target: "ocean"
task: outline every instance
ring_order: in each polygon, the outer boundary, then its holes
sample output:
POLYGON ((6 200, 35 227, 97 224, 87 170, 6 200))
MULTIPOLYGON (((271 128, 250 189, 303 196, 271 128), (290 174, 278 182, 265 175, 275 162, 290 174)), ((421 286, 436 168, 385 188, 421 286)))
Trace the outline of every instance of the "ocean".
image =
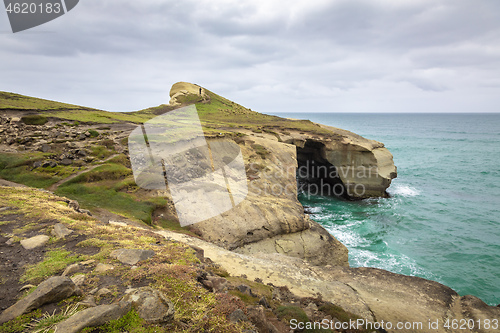
POLYGON ((299 195, 300 202, 314 211, 311 217, 322 225, 349 249, 349 262, 352 267, 375 267, 402 274, 417 276, 440 282, 452 288, 461 295, 474 295, 491 305, 500 304, 500 114, 399 114, 291 113, 277 116, 305 119, 348 130, 368 138, 383 142, 393 155, 398 171, 398 176, 388 190, 391 198, 380 198, 357 201, 346 201, 330 197, 299 195))

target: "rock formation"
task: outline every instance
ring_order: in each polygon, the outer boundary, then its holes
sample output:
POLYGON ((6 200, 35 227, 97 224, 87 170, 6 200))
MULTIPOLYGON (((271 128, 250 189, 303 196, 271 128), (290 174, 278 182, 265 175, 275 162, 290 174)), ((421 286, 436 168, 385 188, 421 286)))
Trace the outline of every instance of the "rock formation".
POLYGON ((372 268, 352 268, 330 265, 319 267, 297 258, 293 258, 277 254, 244 255, 230 251, 196 238, 167 231, 160 231, 159 233, 168 239, 180 241, 203 249, 206 256, 219 264, 232 275, 245 276, 250 280, 259 279, 264 283, 276 286, 287 286, 292 293, 300 297, 318 297, 337 305, 363 319, 365 323, 378 324, 385 323, 386 332, 478 332, 494 332, 490 329, 478 329, 474 330, 454 328, 446 329, 445 323, 473 320, 477 322, 487 320, 500 320, 500 308, 489 306, 475 296, 460 296, 450 288, 436 282, 414 277, 395 274, 384 270, 372 268), (401 329, 397 328, 398 322, 412 326, 401 329), (438 323, 435 329, 429 329, 429 322, 438 323))

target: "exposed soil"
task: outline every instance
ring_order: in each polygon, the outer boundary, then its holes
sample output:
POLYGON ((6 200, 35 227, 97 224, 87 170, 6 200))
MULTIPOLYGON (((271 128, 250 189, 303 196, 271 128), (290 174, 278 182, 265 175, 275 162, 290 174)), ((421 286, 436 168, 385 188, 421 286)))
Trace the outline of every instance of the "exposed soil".
POLYGON ((21 236, 27 238, 42 234, 47 234, 53 225, 59 222, 55 220, 33 220, 28 218, 22 214, 17 214, 15 210, 12 210, 12 214, 0 215, 0 283, 4 285, 0 290, 0 310, 4 310, 12 305, 27 292, 19 290, 28 283, 19 283, 21 277, 25 272, 27 267, 43 260, 47 252, 56 248, 63 248, 75 254, 89 255, 93 255, 99 252, 99 247, 77 247, 76 244, 86 239, 85 235, 74 233, 70 235, 64 240, 60 240, 42 247, 29 250, 24 249, 18 240, 11 245, 5 243, 13 236, 21 236), (31 223, 31 227, 20 233, 18 230, 31 223), (6 224, 1 222, 10 222, 6 224))

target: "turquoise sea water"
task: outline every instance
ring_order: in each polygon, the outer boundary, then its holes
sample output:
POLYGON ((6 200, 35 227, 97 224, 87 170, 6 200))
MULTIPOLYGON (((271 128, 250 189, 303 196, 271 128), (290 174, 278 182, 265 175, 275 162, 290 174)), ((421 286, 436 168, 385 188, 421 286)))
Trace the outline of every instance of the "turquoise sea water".
POLYGON ((393 197, 386 199, 371 199, 355 202, 344 201, 329 197, 299 197, 302 203, 313 208, 315 214, 311 217, 321 224, 349 248, 349 260, 352 267, 365 266, 376 267, 399 273, 418 276, 437 281, 449 286, 462 295, 471 294, 479 297, 490 305, 500 304, 500 114, 301 114, 293 113, 285 116, 305 119, 349 130, 368 138, 383 142, 393 155, 398 171, 398 178, 394 180, 388 191, 393 197))

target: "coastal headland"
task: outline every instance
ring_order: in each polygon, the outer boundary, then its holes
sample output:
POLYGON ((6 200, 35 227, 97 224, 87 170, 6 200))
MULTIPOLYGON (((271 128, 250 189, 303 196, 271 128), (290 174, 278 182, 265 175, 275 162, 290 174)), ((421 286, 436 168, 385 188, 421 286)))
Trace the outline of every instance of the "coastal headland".
MULTIPOLYGON (((500 318, 500 308, 489 306, 474 296, 459 295, 451 289, 436 282, 371 268, 349 268, 347 248, 307 215, 297 198, 298 190, 353 200, 387 196, 387 189, 397 174, 392 155, 380 142, 366 139, 354 133, 304 120, 288 119, 261 114, 239 105, 195 84, 180 82, 171 87, 169 103, 135 112, 115 113, 0 92, 0 203, 0 246, 2 259, 0 332, 41 319, 41 311, 56 310, 59 320, 52 321, 58 332, 76 332, 88 326, 102 327, 110 322, 141 322, 139 326, 180 332, 211 330, 226 332, 287 332, 291 329, 320 329, 343 332, 494 332, 500 318), (168 189, 146 189, 137 185, 129 150, 129 135, 142 124, 187 105, 195 105, 206 142, 213 147, 225 141, 238 146, 242 157, 248 190, 243 201, 223 213, 186 227, 180 226, 173 195, 168 189), (64 291, 55 293, 60 297, 45 297, 40 290, 47 281, 64 291), (146 305, 158 301, 165 310, 160 315, 146 305), (97 320, 90 311, 100 307, 100 312, 110 314, 97 320), (62 275, 69 278, 63 281, 49 280, 62 275)), ((189 176, 199 172, 186 160, 179 172, 189 176)))

